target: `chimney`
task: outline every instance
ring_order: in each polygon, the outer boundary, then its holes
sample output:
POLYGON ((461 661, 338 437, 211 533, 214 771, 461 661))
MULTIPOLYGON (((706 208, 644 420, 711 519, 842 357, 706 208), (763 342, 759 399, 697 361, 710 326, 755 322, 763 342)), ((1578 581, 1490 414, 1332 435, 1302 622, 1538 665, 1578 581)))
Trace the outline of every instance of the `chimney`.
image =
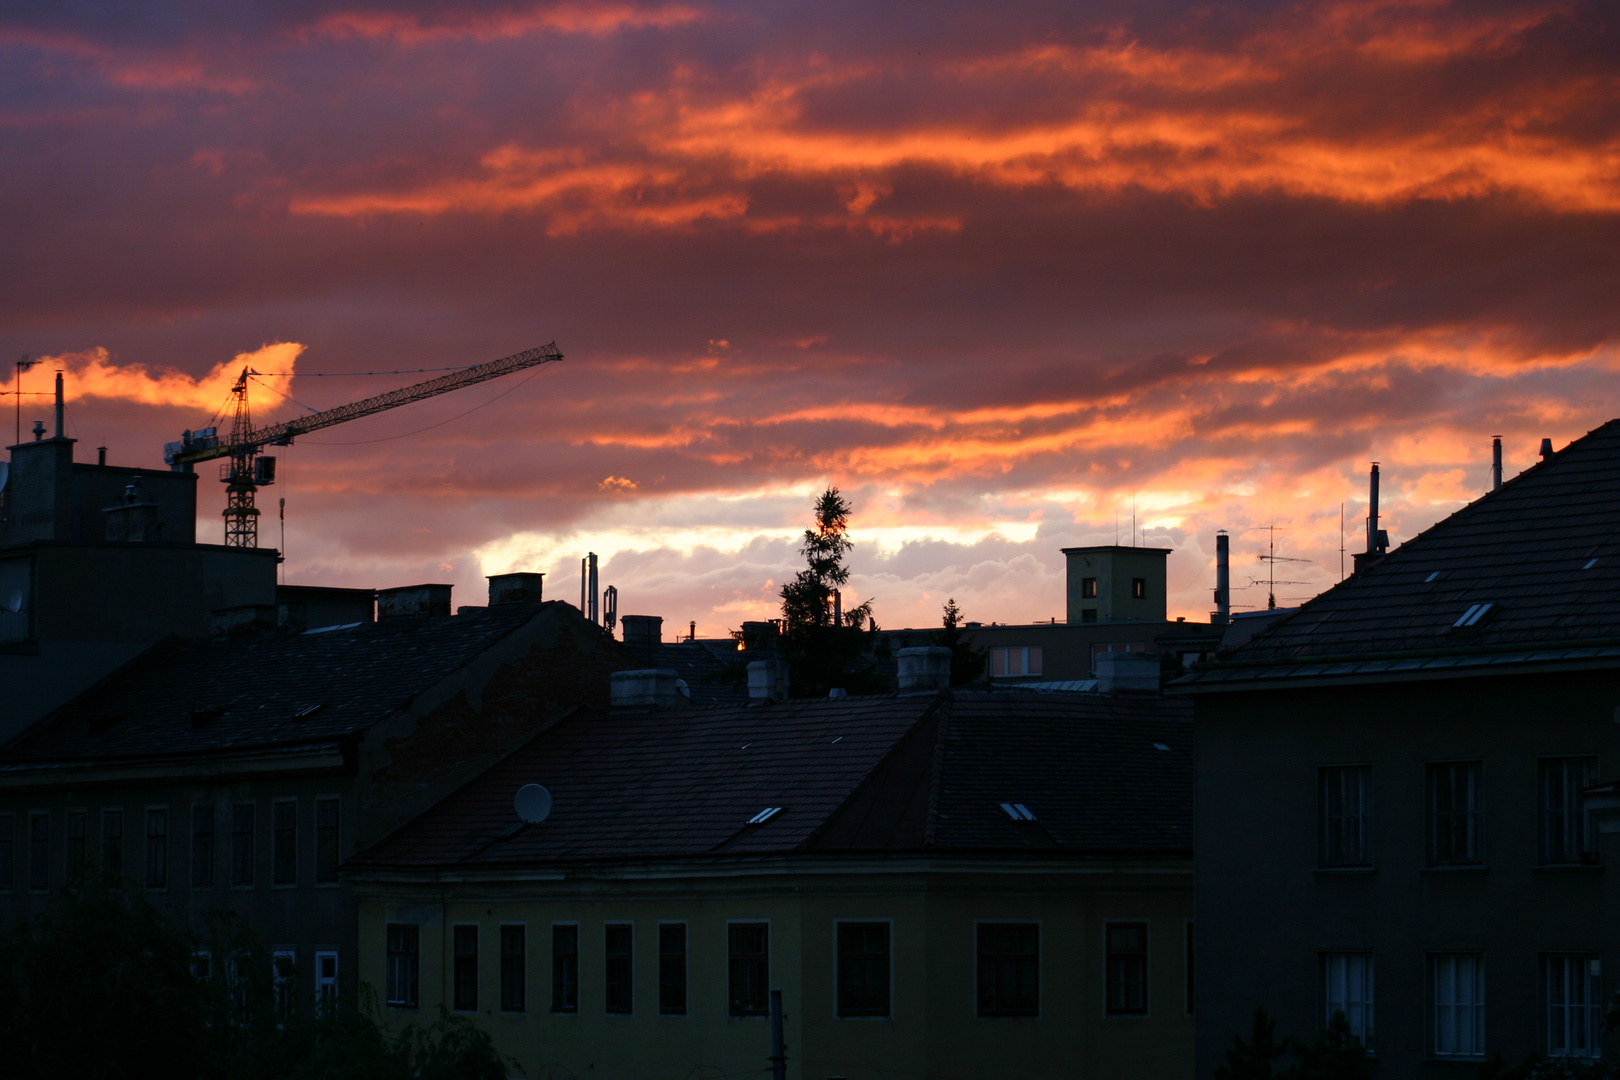
POLYGON ((1367 521, 1366 554, 1372 556, 1376 551, 1379 555, 1378 535, 1380 471, 1378 462, 1372 462, 1370 476, 1369 511, 1367 521))
POLYGON ((423 584, 380 590, 377 594, 377 617, 379 621, 387 619, 414 616, 424 616, 446 618, 451 614, 451 598, 452 586, 448 584, 423 584))
POLYGON ((1098 654, 1096 661, 1099 691, 1106 694, 1125 692, 1146 692, 1157 693, 1160 689, 1160 659, 1158 654, 1141 652, 1110 651, 1098 654))
POLYGON ((101 446, 97 448, 98 454, 98 465, 102 466, 106 466, 107 446, 101 446))
POLYGON ((617 604, 618 592, 616 586, 609 585, 602 592, 603 616, 602 623, 611 635, 617 624, 617 604))
POLYGON ((616 671, 610 675, 610 703, 615 708, 641 708, 645 707, 678 708, 690 704, 690 697, 683 690, 675 670, 664 668, 616 671))
POLYGON ((1548 460, 1553 456, 1554 452, 1551 438, 1542 438, 1539 453, 1542 461, 1544 462, 1548 460))
POLYGON ((741 628, 742 646, 745 651, 771 651, 775 649, 778 638, 779 627, 775 621, 744 621, 741 628))
POLYGON ((507 603, 540 603, 543 599, 543 583, 544 573, 530 572, 516 572, 504 574, 487 576, 490 606, 507 603))
POLYGON ((1500 489, 1502 482, 1502 441, 1500 436, 1493 436, 1492 455, 1492 491, 1500 489))
POLYGON ((662 618, 658 616, 634 615, 626 615, 622 617, 623 631, 623 642, 632 653, 644 662, 651 663, 657 648, 661 643, 661 630, 662 618))
POLYGON ((64 415, 65 409, 63 379, 63 372, 59 370, 55 374, 55 439, 64 439, 64 415))
POLYGON ((747 677, 750 702, 755 703, 766 701, 785 701, 789 695, 789 674, 787 662, 773 653, 768 653, 763 658, 747 663, 747 677))
POLYGON ((929 693, 949 688, 952 649, 941 646, 925 646, 900 649, 896 654, 898 664, 899 688, 901 693, 929 693))
POLYGON ((1224 626, 1228 623, 1230 615, 1229 582, 1229 536, 1225 530, 1218 530, 1216 537, 1216 581, 1214 593, 1214 601, 1216 608, 1212 615, 1212 625, 1224 626))

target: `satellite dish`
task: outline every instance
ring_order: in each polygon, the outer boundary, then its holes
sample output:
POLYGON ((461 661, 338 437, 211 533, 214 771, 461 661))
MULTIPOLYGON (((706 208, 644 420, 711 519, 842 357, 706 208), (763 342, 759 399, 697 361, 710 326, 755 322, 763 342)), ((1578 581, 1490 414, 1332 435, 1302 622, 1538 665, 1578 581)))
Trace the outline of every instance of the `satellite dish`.
POLYGON ((5 489, 9 476, 9 472, 10 462, 0 462, 0 492, 5 489))
POLYGON ((537 824, 546 820, 552 809, 552 796, 548 789, 538 784, 530 783, 523 786, 515 793, 514 804, 517 815, 524 823, 537 824))

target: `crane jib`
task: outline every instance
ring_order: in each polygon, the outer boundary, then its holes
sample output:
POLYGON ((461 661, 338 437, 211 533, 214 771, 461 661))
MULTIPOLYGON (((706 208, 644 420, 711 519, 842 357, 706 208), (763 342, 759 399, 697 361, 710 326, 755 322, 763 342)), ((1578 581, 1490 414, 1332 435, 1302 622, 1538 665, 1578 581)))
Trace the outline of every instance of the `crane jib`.
POLYGON ((287 445, 297 436, 397 407, 545 363, 561 360, 562 355, 553 343, 341 406, 253 431, 238 446, 219 438, 212 431, 189 433, 180 442, 166 444, 164 461, 173 466, 182 466, 216 458, 255 453, 265 445, 287 445))

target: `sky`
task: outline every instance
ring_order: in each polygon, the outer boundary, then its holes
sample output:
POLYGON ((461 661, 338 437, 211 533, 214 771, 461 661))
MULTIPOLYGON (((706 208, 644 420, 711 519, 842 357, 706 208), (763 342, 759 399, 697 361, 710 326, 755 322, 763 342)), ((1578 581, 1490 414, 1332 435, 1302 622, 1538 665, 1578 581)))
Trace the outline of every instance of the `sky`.
MULTIPOLYGON (((263 544, 283 547, 288 583, 373 587, 450 581, 459 604, 483 603, 485 573, 545 570, 549 596, 577 601, 579 557, 594 550, 620 607, 709 637, 774 614, 815 494, 834 484, 854 503, 851 591, 888 627, 935 625, 947 597, 983 622, 1063 619, 1063 547, 1114 542, 1169 547, 1170 614, 1207 618, 1216 529, 1233 535, 1235 607, 1265 607, 1266 551, 1276 551, 1279 605, 1303 600, 1340 579, 1341 550, 1363 547, 1368 462, 1382 462, 1384 526, 1398 545, 1487 489, 1491 436, 1502 435, 1509 477, 1531 465, 1542 437, 1561 447, 1620 411, 1620 10, 1612 4, 1345 0, 1319 3, 823 2, 391 3, 66 0, 0 10, 0 391, 16 391, 15 356, 47 358, 22 377, 23 429, 46 414, 51 369, 64 369, 80 461, 105 444, 112 464, 162 468, 162 444, 210 421, 245 365, 259 423, 333 406, 430 375, 357 375, 475 364, 555 340, 566 360, 311 435, 280 451, 281 482, 260 492, 263 544)), ((224 490, 202 466, 198 538, 219 543, 224 490)))

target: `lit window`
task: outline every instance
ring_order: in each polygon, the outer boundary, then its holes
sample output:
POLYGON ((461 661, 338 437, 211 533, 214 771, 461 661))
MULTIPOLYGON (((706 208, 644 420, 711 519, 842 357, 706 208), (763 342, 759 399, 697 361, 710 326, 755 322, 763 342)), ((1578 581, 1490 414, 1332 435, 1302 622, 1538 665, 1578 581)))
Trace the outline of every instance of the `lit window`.
POLYGON ((1372 957, 1364 953, 1328 953, 1322 955, 1324 1026, 1331 1022, 1336 1012, 1344 1015, 1351 1034, 1366 1047, 1372 1047, 1374 1016, 1374 970, 1372 957))
POLYGON ((1476 954, 1439 954, 1431 958, 1431 989, 1432 993, 1433 1051, 1437 1057, 1482 1057, 1485 1052, 1484 1017, 1484 959, 1476 954))
POLYGON ((1552 1057, 1572 1057, 1596 1059, 1601 1056, 1600 1035, 1603 1024, 1599 960, 1594 954, 1551 954, 1543 957, 1546 1012, 1547 1054, 1552 1057))

